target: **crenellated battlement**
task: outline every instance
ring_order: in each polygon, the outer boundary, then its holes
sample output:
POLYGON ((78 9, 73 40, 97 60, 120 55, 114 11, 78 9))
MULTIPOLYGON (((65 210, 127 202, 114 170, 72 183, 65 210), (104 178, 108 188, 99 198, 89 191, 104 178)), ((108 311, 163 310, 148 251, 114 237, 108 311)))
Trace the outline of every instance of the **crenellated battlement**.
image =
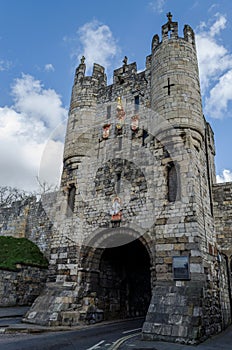
MULTIPOLYGON (((86 68, 85 57, 83 56, 79 65, 76 69, 73 90, 77 94, 84 94, 79 90, 85 88, 91 93, 92 92, 98 94, 101 90, 101 94, 107 92, 109 87, 111 91, 119 89, 123 90, 126 86, 135 84, 139 79, 142 74, 137 72, 137 66, 136 62, 130 63, 128 65, 128 60, 127 56, 124 57, 122 66, 114 70, 113 75, 113 84, 107 87, 107 78, 104 67, 96 63, 93 64, 93 71, 91 76, 85 76, 86 68)), ((183 37, 178 37, 178 22, 172 21, 172 15, 169 11, 167 15, 168 21, 162 27, 162 40, 160 41, 159 35, 155 34, 152 40, 151 50, 151 54, 146 57, 146 66, 143 75, 145 75, 147 80, 149 80, 151 67, 152 58, 156 53, 157 48, 159 48, 163 45, 168 45, 174 42, 190 43, 195 53, 195 35, 193 30, 189 25, 185 25, 183 31, 183 37)), ((175 47, 173 47, 173 54, 175 50, 175 47)), ((169 50, 172 50, 171 45, 169 50)))
POLYGON ((127 58, 126 55, 123 61, 123 66, 115 70, 114 71, 114 75, 113 80, 114 84, 117 84, 122 85, 126 80, 135 78, 135 77, 137 74, 137 66, 136 62, 129 64, 127 62, 127 58))
POLYGON ((86 69, 85 58, 86 57, 82 56, 81 61, 79 65, 76 69, 74 81, 74 86, 77 85, 84 87, 85 86, 95 86, 97 87, 106 86, 107 82, 107 78, 105 72, 105 68, 102 66, 94 62, 92 76, 85 76, 86 69))
POLYGON ((168 22, 162 26, 162 40, 163 42, 169 39, 178 39, 178 22, 173 22, 172 19, 172 15, 170 12, 167 14, 168 20, 168 22))
POLYGON ((167 14, 168 20, 168 22, 162 26, 162 40, 160 43, 160 39, 158 34, 155 34, 152 41, 152 54, 158 45, 159 46, 160 44, 168 42, 170 40, 176 40, 183 39, 188 42, 194 45, 195 47, 195 35, 193 30, 189 25, 185 25, 184 28, 183 32, 184 36, 183 37, 179 37, 178 32, 178 22, 173 22, 171 13, 170 12, 167 14))
POLYGON ((193 30, 189 25, 185 25, 184 28, 184 39, 188 42, 194 45, 195 47, 195 35, 193 30))
MULTIPOLYGON (((88 88, 92 88, 94 87, 98 89, 107 87, 107 77, 105 73, 105 68, 102 66, 96 63, 93 64, 93 71, 91 76, 85 76, 86 66, 84 62, 85 58, 82 56, 81 62, 76 69, 74 81, 74 87, 88 88)), ((122 66, 114 70, 113 79, 113 85, 119 86, 124 84, 124 83, 132 81, 138 79, 141 74, 137 72, 137 66, 136 62, 128 64, 127 61, 127 57, 125 56, 122 66)), ((151 61, 151 57, 149 55, 146 61, 146 69, 150 68, 151 61)))
POLYGON ((180 127, 190 127, 204 135, 204 125, 201 102, 198 67, 194 33, 192 29, 189 25, 184 25, 183 37, 178 37, 178 22, 172 21, 172 15, 169 11, 167 15, 168 20, 162 27, 162 40, 161 42, 158 34, 154 35, 151 47, 151 53, 146 57, 145 70, 138 72, 136 62, 128 63, 128 59, 126 55, 122 62, 122 66, 114 70, 113 75, 113 83, 107 86, 107 79, 104 67, 96 63, 93 64, 93 71, 91 76, 85 76, 86 70, 85 57, 83 56, 79 65, 76 70, 75 75, 70 106, 70 136, 76 126, 79 130, 81 125, 89 125, 90 121, 89 116, 83 120, 81 114, 81 110, 89 109, 91 117, 92 123, 97 120, 93 115, 100 108, 100 114, 106 118, 104 122, 108 121, 113 114, 113 105, 117 100, 121 96, 125 103, 133 105, 135 103, 155 111, 167 121, 180 127))

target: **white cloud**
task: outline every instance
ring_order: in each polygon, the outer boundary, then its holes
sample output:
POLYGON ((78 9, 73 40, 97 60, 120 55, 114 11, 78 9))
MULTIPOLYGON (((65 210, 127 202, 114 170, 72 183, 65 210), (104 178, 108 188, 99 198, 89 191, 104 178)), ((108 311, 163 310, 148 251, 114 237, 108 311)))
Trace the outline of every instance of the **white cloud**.
POLYGON ((154 0, 150 2, 149 5, 150 7, 154 12, 161 13, 164 11, 164 7, 166 3, 166 0, 154 0))
POLYGON ((11 62, 4 60, 0 59, 0 71, 5 71, 9 69, 11 65, 11 62))
POLYGON ((110 29, 107 25, 101 23, 96 20, 91 21, 93 22, 89 22, 80 27, 77 32, 79 40, 81 43, 81 52, 78 56, 79 59, 84 55, 86 59, 87 70, 90 71, 92 70, 93 63, 97 63, 100 64, 106 68, 106 70, 113 64, 112 59, 116 57, 116 55, 120 53, 120 50, 112 33, 110 29))
POLYGON ((232 83, 232 77, 231 73, 232 67, 232 53, 227 50, 220 42, 220 34, 222 30, 226 28, 227 21, 225 16, 218 13, 214 18, 214 22, 209 21, 207 24, 203 22, 198 28, 196 37, 198 56, 200 76, 202 93, 205 100, 205 111, 209 117, 220 118, 226 115, 228 103, 232 100, 231 94, 227 86, 232 83), (220 90, 220 99, 217 94, 220 90))
POLYGON ((14 101, 14 108, 17 112, 25 114, 30 120, 42 125, 45 132, 50 132, 66 117, 66 112, 62 106, 62 103, 59 95, 52 89, 45 89, 39 80, 35 80, 33 76, 30 75, 22 74, 22 78, 16 79, 14 84, 12 88, 12 94, 14 101))
POLYGON ((44 67, 45 71, 50 72, 56 71, 55 70, 54 66, 50 63, 48 65, 47 63, 44 67))
POLYGON ((193 9, 199 6, 199 1, 197 1, 199 0, 195 1, 190 9, 193 9))
POLYGON ((216 177, 217 181, 217 183, 230 182, 232 182, 232 172, 230 170, 224 169, 221 175, 217 175, 216 177))
POLYGON ((232 101, 232 69, 231 69, 221 76, 217 84, 211 89, 210 94, 208 98, 206 98, 205 113, 214 118, 222 118, 227 114, 229 102, 232 101))
POLYGON ((0 181, 0 186, 6 185, 20 188, 28 190, 34 190, 37 186, 36 177, 38 174, 41 163, 41 158, 48 140, 50 140, 51 152, 47 146, 47 154, 51 153, 56 161, 48 163, 46 171, 50 176, 46 179, 50 182, 57 179, 57 167, 60 167, 60 154, 62 154, 63 144, 62 135, 61 131, 55 138, 50 136, 52 132, 63 119, 67 116, 67 112, 62 106, 61 99, 54 90, 44 88, 40 81, 34 79, 32 76, 23 74, 21 78, 15 80, 12 90, 14 101, 14 105, 0 108, 0 160, 1 164, 0 181), (53 164, 57 162, 57 166, 53 164))
POLYGON ((215 23, 211 26, 210 31, 210 32, 211 37, 215 37, 213 36, 220 34, 220 31, 224 29, 225 29, 227 21, 226 17, 218 13, 216 15, 217 19, 215 23))

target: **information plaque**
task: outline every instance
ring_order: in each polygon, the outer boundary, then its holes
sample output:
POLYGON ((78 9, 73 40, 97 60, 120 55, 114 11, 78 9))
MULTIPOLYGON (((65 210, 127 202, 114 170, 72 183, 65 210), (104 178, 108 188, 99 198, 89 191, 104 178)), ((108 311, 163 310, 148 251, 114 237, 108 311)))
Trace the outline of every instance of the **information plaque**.
POLYGON ((174 256, 173 259, 173 276, 174 280, 189 280, 190 278, 189 261, 189 257, 187 256, 174 256))

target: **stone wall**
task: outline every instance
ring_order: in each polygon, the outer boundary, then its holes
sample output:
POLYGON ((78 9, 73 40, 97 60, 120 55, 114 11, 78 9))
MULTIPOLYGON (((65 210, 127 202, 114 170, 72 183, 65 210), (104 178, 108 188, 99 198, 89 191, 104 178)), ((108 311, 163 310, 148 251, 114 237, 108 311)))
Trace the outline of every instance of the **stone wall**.
POLYGON ((47 274, 47 269, 41 269, 37 267, 23 266, 19 265, 16 271, 12 271, 0 270, 0 307, 4 307, 20 305, 32 305, 33 301, 39 296, 45 285, 47 274))
POLYGON ((204 330, 202 326, 202 301, 203 297, 202 292, 203 290, 202 283, 190 281, 188 285, 183 282, 179 282, 175 287, 171 282, 167 283, 163 282, 156 286, 154 290, 152 299, 143 329, 143 340, 156 340, 158 339, 168 341, 175 341, 176 338, 180 342, 186 342, 186 339, 192 339, 192 343, 195 343, 197 339, 204 337, 204 330))
POLYGON ((36 202, 36 200, 33 196, 32 198, 28 198, 27 200, 23 200, 12 203, 12 207, 1 207, 0 210, 0 234, 3 236, 13 236, 17 238, 20 238, 25 237, 27 225, 27 221, 29 209, 30 205, 34 202, 36 202))
POLYGON ((55 201, 56 196, 56 192, 44 195, 39 201, 35 197, 31 197, 25 200, 14 202, 11 207, 3 208, 0 209, 0 235, 5 236, 12 236, 18 238, 25 237, 34 242, 49 260, 50 256, 51 235, 52 223, 52 219, 47 212, 47 208, 51 206, 55 201))
POLYGON ((225 183, 217 184, 213 186, 213 197, 214 211, 215 225, 218 243, 222 251, 230 257, 232 253, 232 183, 228 182, 229 183, 225 183))
POLYGON ((219 283, 218 287, 220 296, 220 301, 222 317, 222 328, 224 329, 230 325, 231 323, 231 276, 229 268, 229 261, 226 255, 221 254, 218 256, 219 260, 219 283))
POLYGON ((25 237, 35 243, 48 259, 50 258, 51 244, 52 237, 53 217, 54 216, 53 211, 57 210, 56 204, 56 200, 58 192, 53 192, 42 195, 40 200, 32 202, 29 208, 27 220, 27 224, 26 228, 25 237))

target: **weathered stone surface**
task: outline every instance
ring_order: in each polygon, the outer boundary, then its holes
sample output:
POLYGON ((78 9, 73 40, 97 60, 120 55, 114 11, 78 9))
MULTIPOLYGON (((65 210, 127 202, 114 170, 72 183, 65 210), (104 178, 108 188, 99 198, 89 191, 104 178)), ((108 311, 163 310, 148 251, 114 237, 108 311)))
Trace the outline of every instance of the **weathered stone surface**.
POLYGON ((19 305, 31 305, 34 301, 40 294, 45 286, 46 279, 47 275, 47 269, 40 269, 36 267, 25 266, 21 266, 15 271, 10 271, 0 270, 0 307, 14 306, 19 305))
POLYGON ((52 223, 49 217, 48 217, 45 204, 49 207, 56 202, 56 193, 52 193, 50 194, 46 194, 41 200, 37 201, 35 197, 30 198, 26 201, 19 201, 14 203, 12 207, 0 209, 0 235, 7 236, 13 236, 17 238, 23 237, 27 238, 37 245, 48 259, 50 255, 51 235, 52 223))

